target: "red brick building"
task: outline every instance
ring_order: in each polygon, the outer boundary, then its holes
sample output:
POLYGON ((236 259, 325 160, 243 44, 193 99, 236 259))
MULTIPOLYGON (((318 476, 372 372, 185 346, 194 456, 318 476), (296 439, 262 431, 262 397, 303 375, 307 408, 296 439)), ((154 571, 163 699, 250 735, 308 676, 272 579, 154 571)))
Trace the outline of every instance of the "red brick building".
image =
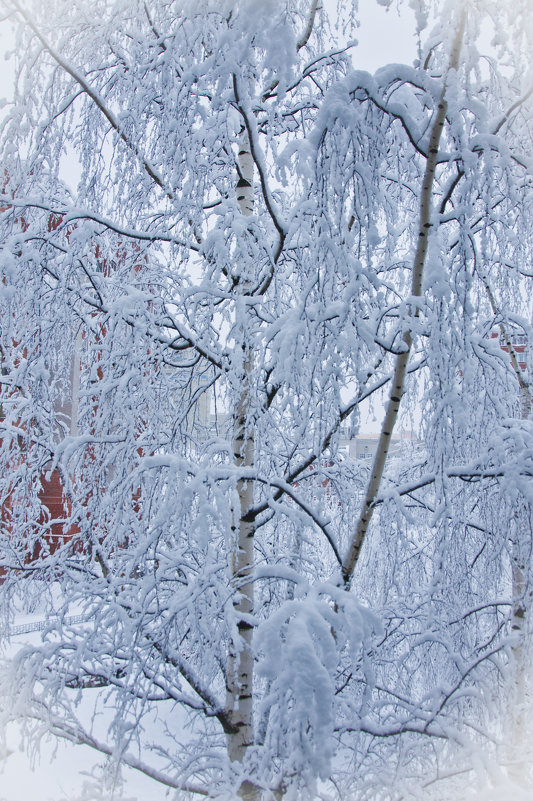
MULTIPOLYGON (((7 553, 2 554, 5 567, 0 567, 0 581, 7 569, 30 564, 41 556, 52 555, 61 547, 71 542, 80 531, 77 525, 70 523, 72 507, 60 469, 50 460, 36 475, 35 470, 28 470, 27 487, 24 488, 23 468, 28 458, 28 439, 31 435, 31 425, 11 415, 8 420, 7 407, 20 400, 20 390, 3 383, 0 389, 0 448, 3 452, 3 465, 12 479, 5 494, 0 497, 0 521, 4 543, 14 542, 12 557, 7 553), (2 437, 2 424, 9 426, 9 436, 2 437), (20 427, 20 434, 15 433, 20 427)), ((101 358, 101 345, 106 335, 106 326, 100 326, 88 335, 94 339, 90 348, 81 348, 88 344, 87 333, 80 333, 74 343, 69 343, 71 350, 70 376, 62 400, 54 402, 53 413, 58 423, 57 430, 58 443, 65 434, 76 436, 80 375, 83 365, 81 351, 90 352, 91 358, 97 361, 101 358)), ((105 259, 96 245, 94 252, 101 274, 108 277, 118 264, 125 264, 132 254, 131 247, 120 242, 114 253, 114 261, 105 259)), ((6 372, 4 361, 8 356, 11 364, 38 356, 37 352, 29 353, 29 347, 9 339, 0 350, 2 373, 6 372), (6 355, 6 349, 13 352, 6 355)), ((51 214, 48 220, 48 233, 56 231, 62 224, 62 217, 51 214)), ((139 490, 133 492, 132 503, 136 513, 140 514, 139 490)), ((92 491, 90 487, 80 487, 78 477, 77 490, 88 499, 92 491)), ((102 368, 92 363, 97 380, 102 380, 102 368)), ((24 218, 19 218, 14 221, 24 231, 26 227, 24 218)), ((89 463, 94 456, 89 445, 85 458, 89 463)), ((68 240, 75 226, 66 229, 65 234, 68 240)), ((136 272, 141 271, 141 263, 132 268, 136 272)), ((74 542, 75 549, 82 547, 79 542, 74 542)), ((8 181, 7 177, 4 184, 4 195, 8 181)), ((5 206, 0 212, 10 211, 5 206)))

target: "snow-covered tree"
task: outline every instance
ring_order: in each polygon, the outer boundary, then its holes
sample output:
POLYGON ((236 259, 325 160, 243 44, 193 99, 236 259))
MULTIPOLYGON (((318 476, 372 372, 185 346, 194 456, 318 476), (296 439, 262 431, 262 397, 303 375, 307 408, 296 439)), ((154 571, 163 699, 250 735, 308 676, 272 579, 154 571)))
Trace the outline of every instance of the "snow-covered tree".
POLYGON ((2 119, 1 268, 1 595, 6 629, 21 597, 45 611, 48 623, 39 645, 27 645, 6 662, 1 688, 4 720, 23 717, 35 728, 84 744, 173 788, 215 798, 298 799, 323 791, 330 798, 398 798, 432 780, 453 763, 468 773, 479 743, 502 761, 514 759, 494 746, 506 733, 505 697, 515 694, 511 725, 522 730, 530 589, 533 427, 529 383, 514 348, 517 335, 533 341, 529 317, 532 241, 531 117, 533 89, 531 2, 414 2, 420 44, 417 63, 387 65, 373 74, 354 69, 357 8, 328 13, 316 0, 199 0, 195 4, 170 0, 1 0, 4 21, 16 30, 16 89, 2 119), (361 407, 384 395, 386 406, 375 459, 370 467, 340 452, 341 434, 358 432, 361 407), (422 413, 422 443, 391 459, 391 436, 402 412, 422 413))

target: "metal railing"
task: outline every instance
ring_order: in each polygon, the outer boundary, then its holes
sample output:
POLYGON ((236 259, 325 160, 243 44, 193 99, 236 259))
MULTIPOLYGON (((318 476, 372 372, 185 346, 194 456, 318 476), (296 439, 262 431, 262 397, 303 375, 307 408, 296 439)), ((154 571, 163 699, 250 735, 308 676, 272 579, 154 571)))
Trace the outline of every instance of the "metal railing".
POLYGON ((83 622, 86 620, 85 616, 81 615, 67 617, 62 620, 58 617, 54 617, 43 620, 35 621, 8 627, 7 633, 8 637, 12 637, 44 630, 54 623, 57 622, 61 622, 65 625, 70 625, 83 622))

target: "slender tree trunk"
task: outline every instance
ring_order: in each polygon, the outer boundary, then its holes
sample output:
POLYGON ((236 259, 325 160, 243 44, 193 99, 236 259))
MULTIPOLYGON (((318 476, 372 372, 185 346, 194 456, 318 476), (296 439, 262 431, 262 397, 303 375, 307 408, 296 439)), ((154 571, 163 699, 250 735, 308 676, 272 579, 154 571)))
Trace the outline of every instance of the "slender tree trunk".
MULTIPOLYGON (((230 644, 227 663, 227 685, 226 708, 228 717, 235 731, 227 735, 228 756, 232 762, 242 764, 248 749, 254 742, 253 693, 254 660, 252 646, 253 629, 251 618, 254 612, 254 584, 250 579, 254 565, 255 520, 246 518, 248 511, 253 507, 254 495, 254 481, 239 479, 237 486, 239 502, 235 515, 234 531, 235 541, 230 563, 231 579, 235 594, 233 603, 237 625, 237 635, 230 644)), ((254 466, 255 449, 250 410, 250 386, 254 365, 253 347, 246 340, 246 322, 243 321, 243 357, 241 390, 235 413, 233 449, 234 463, 239 468, 249 468, 254 466)), ((253 165, 248 138, 245 134, 241 142, 238 162, 239 166, 239 180, 237 184, 237 198, 242 214, 249 217, 253 212, 253 165)), ((246 780, 240 784, 239 795, 244 801, 253 801, 259 797, 259 791, 250 781, 246 780)), ((245 293, 249 282, 244 281, 240 290, 245 293)))
MULTIPOLYGON (((412 335, 410 327, 402 336, 403 351, 397 356, 389 399, 367 490, 361 513, 346 557, 342 567, 342 576, 345 586, 350 585, 374 510, 374 504, 378 495, 390 445, 392 435, 397 419, 404 389, 406 372, 412 345, 412 335)), ((431 227, 433 188, 438 156, 439 145, 447 113, 446 90, 448 85, 445 80, 433 122, 423 183, 420 204, 420 220, 418 230, 418 241, 412 274, 411 297, 417 298, 422 296, 422 284, 431 227)), ((466 19, 465 12, 463 12, 450 56, 449 70, 457 70, 466 19)), ((418 306, 411 312, 413 319, 419 316, 419 310, 418 306)))
POLYGON ((506 699, 509 705, 507 724, 509 728, 508 741, 509 765, 508 771, 509 777, 514 783, 525 787, 527 782, 525 751, 527 743, 527 711, 526 707, 527 697, 527 656, 525 646, 527 623, 530 607, 530 598, 527 575, 527 558, 531 537, 531 530, 523 531, 520 519, 521 515, 519 510, 516 515, 517 529, 516 537, 511 544, 512 593, 513 597, 511 628, 516 641, 512 648, 513 662, 512 685, 506 699))
MULTIPOLYGON (((517 535, 510 544, 511 552, 511 572, 513 605, 512 610, 511 627, 516 639, 512 648, 513 668, 512 684, 508 697, 509 709, 506 723, 508 727, 509 776, 514 783, 523 786, 525 779, 525 762, 522 756, 526 737, 526 661, 524 645, 530 602, 527 577, 527 564, 532 535, 531 528, 527 531, 521 531, 520 512, 516 511, 516 521, 517 535)), ((503 322, 499 326, 501 337, 510 355, 511 367, 518 381, 520 396, 520 419, 525 420, 530 418, 532 406, 532 396, 529 382, 522 372, 517 354, 512 342, 512 338, 503 322)), ((502 317, 488 278, 479 264, 477 271, 484 285, 495 318, 502 317)))
MULTIPOLYGON (((512 630, 517 642, 513 647, 514 677, 510 720, 511 732, 510 738, 511 758, 510 777, 515 783, 525 786, 526 776, 526 764, 524 758, 524 749, 527 741, 526 722, 526 667, 525 640, 530 603, 527 573, 527 566, 532 534, 530 525, 525 532, 517 519, 517 534, 512 546, 512 590, 513 598, 512 621, 512 630)), ((508 336, 504 330, 505 339, 508 344, 512 366, 518 378, 520 390, 521 420, 529 419, 532 401, 529 384, 522 374, 516 353, 508 336)), ((524 525, 528 524, 524 518, 524 525)))

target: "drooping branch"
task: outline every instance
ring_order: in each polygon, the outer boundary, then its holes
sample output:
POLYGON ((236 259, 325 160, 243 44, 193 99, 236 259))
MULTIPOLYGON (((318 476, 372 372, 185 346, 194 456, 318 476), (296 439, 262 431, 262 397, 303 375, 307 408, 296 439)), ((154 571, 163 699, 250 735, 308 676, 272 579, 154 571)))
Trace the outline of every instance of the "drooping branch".
POLYGON ((501 320, 498 324, 501 336, 509 353, 512 369, 515 375, 520 388, 521 406, 521 413, 522 419, 527 419, 531 411, 533 400, 529 382, 520 367, 516 351, 511 338, 503 321, 503 317, 497 303, 488 278, 478 259, 476 259, 476 270, 485 289, 494 317, 501 320))
MULTIPOLYGON (((45 721, 49 727, 51 733, 74 744, 81 745, 86 745, 100 753, 110 756, 116 756, 116 749, 85 731, 81 726, 75 727, 57 717, 52 717, 47 709, 42 716, 33 715, 39 720, 45 721)), ((120 762, 170 788, 201 795, 207 797, 210 793, 202 786, 176 779, 163 772, 152 767, 132 754, 122 753, 120 757, 120 762)))
MULTIPOLYGON (((355 45, 351 43, 343 47, 331 49, 313 59, 305 65, 300 75, 287 87, 286 92, 291 92, 301 85, 305 79, 311 77, 319 68, 320 62, 332 62, 336 56, 340 56, 352 49, 355 45)), ((264 90, 261 96, 263 102, 277 96, 276 88, 278 87, 279 81, 275 80, 268 88, 264 90)), ((292 116, 304 108, 312 108, 316 109, 319 107, 313 102, 305 102, 294 109, 282 112, 282 117, 292 116)), ((254 109, 257 111, 262 109, 254 109)))
POLYGON ((202 680, 195 672, 190 664, 180 655, 173 653, 152 636, 147 634, 146 638, 163 659, 177 669, 187 682, 202 700, 210 710, 210 716, 215 717, 220 723, 225 734, 235 734, 235 729, 226 711, 222 707, 202 680))
MULTIPOLYGON (((330 521, 326 521, 322 519, 317 511, 299 497, 292 486, 281 480, 267 480, 257 476, 256 480, 274 487, 292 499, 323 533, 331 548, 339 565, 342 565, 342 559, 337 547, 329 525, 330 521)), ((253 513, 255 518, 255 509, 253 513)))
POLYGON ((155 26, 154 22, 150 13, 146 2, 144 2, 144 9, 148 22, 150 28, 155 37, 160 48, 161 52, 166 52, 167 48, 163 38, 155 26))
POLYGON ((88 209, 81 208, 74 206, 70 207, 53 204, 34 198, 23 198, 0 195, 0 204, 5 204, 6 207, 11 206, 15 208, 37 208, 48 212, 61 218, 61 224, 64 226, 80 220, 90 220, 125 238, 148 242, 163 242, 180 246, 195 252, 200 252, 200 247, 196 244, 187 242, 169 234, 144 231, 128 228, 118 224, 113 220, 88 209))
MULTIPOLYGON (((308 21, 306 28, 299 40, 297 42, 297 49, 298 51, 306 45, 311 35, 314 25, 318 3, 318 0, 312 0, 308 21)), ((279 86, 279 81, 275 79, 263 94, 263 100, 267 99, 275 90, 279 86)))
MULTIPOLYGON (((465 170, 458 162, 457 167, 457 175, 451 180, 447 189, 444 193, 440 206, 439 211, 442 216, 445 212, 446 208, 453 195, 454 191, 465 175, 465 170)), ((492 135, 496 136, 504 125, 510 118, 513 112, 523 105, 533 94, 533 87, 514 103, 507 110, 492 130, 492 135)), ((517 157, 513 157, 516 162, 521 166, 525 166, 522 160, 517 157)))

